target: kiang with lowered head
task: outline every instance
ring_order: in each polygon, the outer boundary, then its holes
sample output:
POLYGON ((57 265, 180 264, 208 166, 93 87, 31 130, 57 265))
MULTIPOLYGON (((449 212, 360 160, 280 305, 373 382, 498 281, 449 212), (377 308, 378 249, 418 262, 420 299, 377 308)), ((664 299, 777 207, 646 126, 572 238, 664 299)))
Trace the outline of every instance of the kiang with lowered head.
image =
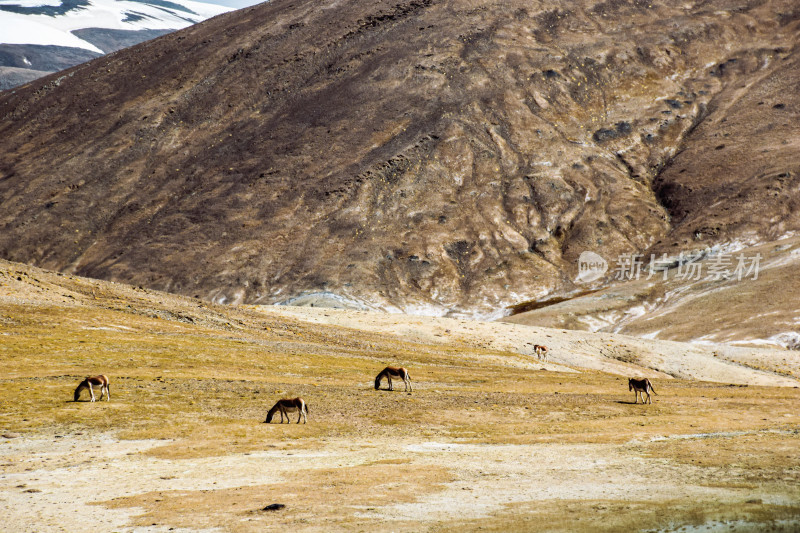
POLYGON ((641 395, 643 404, 648 402, 652 404, 652 401, 649 392, 652 392, 657 395, 657 394, 653 388, 651 383, 648 378, 642 379, 637 379, 629 378, 629 391, 635 391, 635 403, 638 403, 639 397, 641 395), (648 396, 646 401, 644 397, 645 393, 648 396))
MULTIPOLYGON (((281 399, 268 411, 265 423, 270 423, 277 412, 281 414, 281 424, 285 420, 290 423, 289 413, 298 412, 298 425, 302 417, 304 423, 307 423, 307 417, 309 410, 305 402, 301 397, 289 399, 281 399)), ((78 401, 81 393, 85 389, 89 390, 92 402, 96 401, 94 387, 100 387, 100 401, 105 394, 107 401, 110 400, 109 379, 104 375, 86 377, 77 387, 74 392, 74 401, 78 401)), ((375 389, 379 390, 381 381, 385 377, 388 382, 388 390, 393 390, 392 378, 402 379, 405 385, 405 391, 413 391, 408 371, 402 367, 389 367, 383 369, 375 378, 375 389)), ((657 394, 648 378, 639 379, 629 378, 629 391, 635 391, 635 403, 638 403, 640 395, 643 403, 652 403, 650 392, 657 394)), ((541 358, 546 356, 547 350, 546 346, 537 345, 533 346, 537 354, 541 358)))
POLYGON ((542 345, 535 344, 534 346, 534 350, 539 360, 546 360, 548 349, 546 346, 542 345))
POLYGON ((280 412, 281 418, 281 423, 283 423, 284 416, 286 417, 286 421, 290 424, 290 419, 288 413, 292 412, 299 411, 297 423, 299 424, 301 417, 305 424, 307 421, 308 408, 305 402, 301 397, 290 399, 279 399, 276 403, 269 411, 266 418, 265 423, 271 423, 272 420, 276 412, 280 412))
POLYGON ((100 401, 105 393, 107 401, 110 400, 109 383, 107 376, 101 375, 92 377, 87 377, 76 387, 74 394, 74 401, 78 401, 78 400, 83 389, 88 389, 91 397, 91 402, 95 402, 94 387, 100 387, 100 401))
POLYGON ((388 382, 389 390, 393 390, 392 381, 392 377, 403 380, 405 385, 405 391, 411 392, 412 390, 410 377, 408 371, 402 367, 387 367, 379 373, 375 379, 375 390, 379 390, 381 381, 385 376, 388 382))

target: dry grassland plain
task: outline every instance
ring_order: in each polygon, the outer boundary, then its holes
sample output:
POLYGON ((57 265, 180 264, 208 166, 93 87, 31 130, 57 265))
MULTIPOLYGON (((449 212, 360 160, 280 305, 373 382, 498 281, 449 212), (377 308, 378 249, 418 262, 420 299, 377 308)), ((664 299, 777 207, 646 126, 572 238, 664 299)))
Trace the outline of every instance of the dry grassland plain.
POLYGON ((761 350, 735 361, 715 357, 714 349, 613 335, 503 324, 312 309, 227 307, 156 292, 58 274, 0 261, 0 510, 4 529, 18 531, 467 531, 796 531, 800 524, 800 393, 794 352, 761 350), (310 407, 308 424, 263 424, 267 409, 280 397, 303 396, 310 407), (83 376, 104 372, 111 378, 111 401, 72 401, 72 392, 83 376), (409 367, 415 392, 374 390, 373 377, 387 364, 409 367), (658 394, 651 405, 634 405, 627 376, 650 375, 658 394), (552 348, 549 362, 538 362, 531 349, 538 340, 552 348), (697 378, 723 369, 730 378, 725 384, 697 378), (278 511, 261 510, 274 502, 286 505, 278 511))

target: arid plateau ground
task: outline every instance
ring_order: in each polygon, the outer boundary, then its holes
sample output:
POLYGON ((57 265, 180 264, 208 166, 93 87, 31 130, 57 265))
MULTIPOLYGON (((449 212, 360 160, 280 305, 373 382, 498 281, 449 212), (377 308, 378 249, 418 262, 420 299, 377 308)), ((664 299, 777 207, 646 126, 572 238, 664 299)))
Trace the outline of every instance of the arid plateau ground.
POLYGON ((466 531, 796 531, 800 524, 800 381, 800 352, 789 350, 701 345, 510 324, 308 308, 211 305, 194 299, 66 275, 0 260, 0 355, 4 368, 0 384, 0 514, 8 531, 466 531), (263 424, 266 411, 278 397, 302 395, 311 407, 308 424, 263 424), (72 401, 72 392, 83 375, 103 372, 111 377, 111 402, 72 401), (414 393, 373 389, 373 376, 387 364, 403 364, 411 371, 414 393), (650 376, 658 393, 651 405, 634 405, 625 377, 650 376), (547 343, 552 353, 547 363, 531 355, 533 343, 547 343), (274 502, 286 505, 278 511, 261 510, 274 502))

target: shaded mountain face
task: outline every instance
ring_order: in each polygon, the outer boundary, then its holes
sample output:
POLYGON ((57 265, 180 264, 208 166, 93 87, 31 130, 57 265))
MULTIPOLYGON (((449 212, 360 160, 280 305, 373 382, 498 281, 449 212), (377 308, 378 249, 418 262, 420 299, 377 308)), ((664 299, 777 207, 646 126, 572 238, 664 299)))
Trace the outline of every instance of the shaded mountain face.
POLYGON ((516 303, 576 289, 577 256, 591 249, 610 259, 624 253, 679 249, 724 239, 764 239, 796 229, 797 131, 796 69, 799 13, 792 1, 637 2, 322 1, 275 1, 232 13, 97 60, 0 97, 0 258, 228 302, 272 303, 310 294, 328 295, 369 307, 428 313, 491 316, 516 303))
POLYGON ((11 0, 0 0, 0 90, 16 87, 52 72, 62 70, 111 52, 154 38, 225 12, 228 8, 186 0, 38 0, 34 3, 11 0))
POLYGON ((671 229, 666 239, 652 251, 662 253, 708 243, 740 241, 740 245, 751 245, 792 235, 800 225, 800 93, 800 55, 795 47, 790 50, 778 49, 776 54, 760 57, 750 54, 735 56, 718 66, 717 75, 738 80, 727 84, 711 103, 706 116, 682 144, 680 152, 654 180, 654 190, 671 215, 671 229))

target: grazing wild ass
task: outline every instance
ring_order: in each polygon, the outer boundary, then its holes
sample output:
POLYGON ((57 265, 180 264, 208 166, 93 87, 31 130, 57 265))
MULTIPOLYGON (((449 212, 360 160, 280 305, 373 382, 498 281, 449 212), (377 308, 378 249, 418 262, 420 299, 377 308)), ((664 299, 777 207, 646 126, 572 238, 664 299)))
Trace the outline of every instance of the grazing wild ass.
POLYGON ((393 390, 392 377, 403 380, 405 385, 405 391, 409 392, 413 391, 409 374, 405 368, 401 367, 387 367, 377 375, 375 379, 375 390, 379 389, 381 381, 385 376, 387 380, 389 388, 388 390, 393 390))
POLYGON ((105 393, 106 397, 106 401, 110 400, 109 383, 107 376, 102 375, 91 377, 87 377, 76 387, 74 394, 74 401, 77 402, 83 389, 89 389, 91 397, 91 402, 95 402, 94 387, 100 387, 101 394, 100 395, 100 401, 105 393))
POLYGON ((303 399, 299 397, 291 399, 279 399, 276 403, 269 411, 266 418, 265 423, 271 423, 272 419, 276 412, 280 412, 281 418, 281 423, 283 423, 284 415, 286 418, 286 422, 291 423, 288 413, 292 412, 299 411, 297 423, 299 424, 301 417, 306 424, 307 422, 307 415, 309 411, 307 405, 303 399))
POLYGON ((548 349, 546 346, 542 345, 535 344, 534 346, 534 350, 536 354, 538 359, 542 360, 546 360, 547 356, 548 349))
POLYGON ((648 378, 642 379, 637 379, 629 378, 629 391, 635 391, 635 403, 638 403, 639 396, 641 395, 643 404, 647 402, 652 403, 652 401, 649 392, 652 392, 657 395, 657 394, 653 388, 651 383, 648 378), (648 396, 645 402, 644 394, 648 396))

